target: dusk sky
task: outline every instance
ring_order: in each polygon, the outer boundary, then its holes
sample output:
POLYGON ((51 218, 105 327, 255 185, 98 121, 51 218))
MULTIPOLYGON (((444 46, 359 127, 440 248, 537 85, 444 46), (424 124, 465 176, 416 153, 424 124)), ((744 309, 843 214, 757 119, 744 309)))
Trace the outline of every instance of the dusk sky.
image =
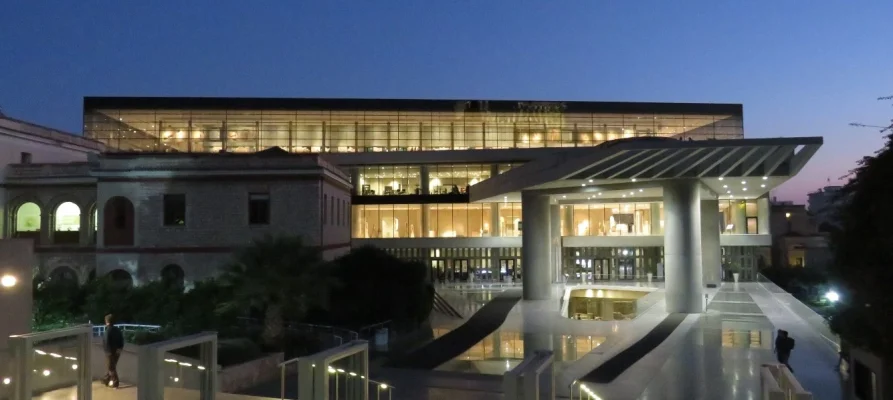
POLYGON ((774 192, 779 199, 805 201, 806 193, 842 176, 862 157, 880 148, 883 139, 876 129, 854 128, 847 123, 883 124, 893 118, 891 102, 877 102, 879 96, 893 95, 893 0, 829 1, 621 1, 599 0, 575 1, 384 1, 61 1, 51 2, 11 0, 0 14, 0 108, 7 115, 80 134, 83 95, 164 96, 339 97, 702 102, 731 102, 745 105, 745 137, 823 136, 826 143, 801 174, 774 192))

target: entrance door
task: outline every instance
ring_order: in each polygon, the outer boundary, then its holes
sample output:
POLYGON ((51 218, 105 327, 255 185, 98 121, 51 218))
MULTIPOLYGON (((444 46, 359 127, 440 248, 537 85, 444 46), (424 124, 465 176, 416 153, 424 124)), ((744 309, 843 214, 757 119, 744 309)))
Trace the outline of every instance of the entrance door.
POLYGON ((510 282, 512 277, 520 277, 520 271, 517 267, 517 259, 500 259, 500 272, 501 280, 505 282, 510 282))
POLYGON ((439 259, 432 259, 431 264, 432 280, 438 282, 444 282, 446 278, 445 273, 445 260, 439 259))
POLYGON ((610 259, 592 259, 592 269, 591 271, 593 280, 610 280, 611 277, 610 272, 610 259))
POLYGON ((453 260, 453 273, 454 279, 460 281, 464 282, 468 281, 469 272, 469 268, 470 262, 466 259, 462 259, 460 260, 453 260))
POLYGON ((623 280, 631 280, 635 278, 635 259, 627 258, 618 258, 618 265, 617 278, 623 280))

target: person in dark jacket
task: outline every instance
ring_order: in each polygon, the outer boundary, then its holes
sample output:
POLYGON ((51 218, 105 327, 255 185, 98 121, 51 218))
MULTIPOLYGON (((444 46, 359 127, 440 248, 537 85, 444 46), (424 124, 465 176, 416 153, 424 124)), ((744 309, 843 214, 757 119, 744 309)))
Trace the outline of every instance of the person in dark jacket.
POLYGON ((116 368, 122 350, 124 346, 124 340, 123 335, 120 329, 113 324, 113 314, 108 314, 105 317, 106 330, 103 339, 103 343, 107 361, 107 373, 103 379, 103 383, 108 386, 118 388, 120 383, 116 368))
POLYGON ((790 337, 787 331, 779 329, 775 342, 775 350, 778 362, 787 366, 790 371, 794 372, 789 363, 789 359, 795 343, 794 339, 790 337))

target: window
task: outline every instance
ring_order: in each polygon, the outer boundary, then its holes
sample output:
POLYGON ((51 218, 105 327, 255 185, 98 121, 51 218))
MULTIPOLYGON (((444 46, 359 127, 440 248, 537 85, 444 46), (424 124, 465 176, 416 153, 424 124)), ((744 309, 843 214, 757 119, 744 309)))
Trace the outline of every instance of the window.
POLYGON ((322 205, 322 224, 326 224, 327 220, 327 212, 328 196, 324 194, 322 205))
POLYGON ((20 155, 20 163, 23 164, 31 164, 32 162, 32 154, 28 152, 21 152, 20 155))
POLYGON ((248 201, 248 214, 249 224, 256 225, 270 224, 270 197, 268 193, 250 193, 248 201))
POLYGON ((186 219, 186 198, 185 194, 165 194, 163 198, 163 222, 165 226, 180 226, 185 225, 186 219))

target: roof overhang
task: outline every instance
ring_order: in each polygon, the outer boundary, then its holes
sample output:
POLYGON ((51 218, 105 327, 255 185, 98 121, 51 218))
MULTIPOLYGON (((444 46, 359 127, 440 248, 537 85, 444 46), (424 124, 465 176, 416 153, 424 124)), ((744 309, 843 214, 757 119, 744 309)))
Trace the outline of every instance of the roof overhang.
POLYGON ((685 141, 651 138, 641 138, 608 142, 597 147, 568 149, 547 155, 477 184, 471 188, 470 200, 474 202, 491 201, 519 201, 521 191, 537 191, 579 200, 599 196, 603 198, 621 198, 625 195, 635 196, 639 193, 650 196, 661 195, 662 181, 680 179, 700 179, 705 190, 719 198, 727 197, 750 198, 760 197, 798 173, 824 142, 821 137, 786 138, 685 141))

